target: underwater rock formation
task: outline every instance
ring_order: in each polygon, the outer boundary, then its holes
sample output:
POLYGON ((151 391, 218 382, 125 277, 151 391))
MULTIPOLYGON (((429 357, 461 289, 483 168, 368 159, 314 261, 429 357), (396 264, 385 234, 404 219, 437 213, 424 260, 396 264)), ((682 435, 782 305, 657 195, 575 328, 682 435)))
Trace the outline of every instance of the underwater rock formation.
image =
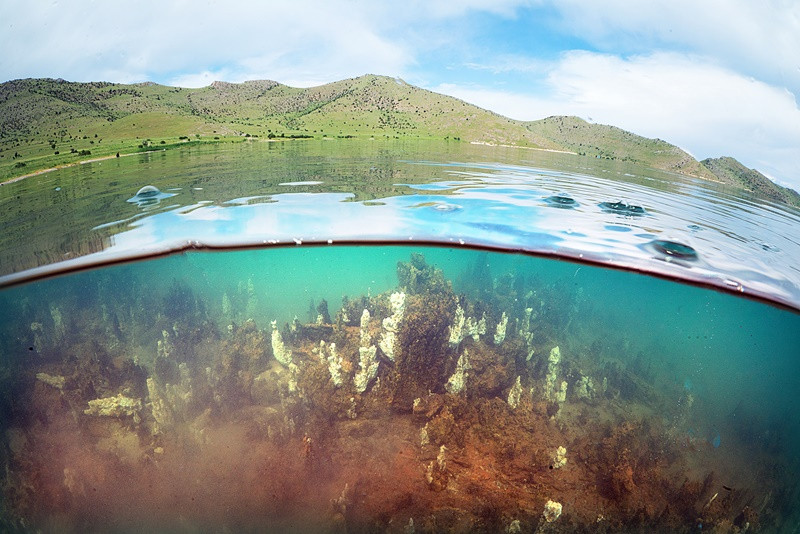
POLYGON ((431 489, 435 491, 441 491, 446 490, 450 476, 447 467, 447 449, 445 445, 440 445, 439 452, 435 460, 430 462, 426 470, 426 480, 431 489))
POLYGON ((327 361, 329 371, 333 384, 337 387, 342 386, 344 382, 343 369, 343 357, 337 352, 335 343, 330 343, 328 350, 328 356, 325 358, 325 346, 323 341, 320 341, 320 346, 319 350, 321 357, 327 361))
POLYGON ((64 388, 65 382, 66 380, 64 376, 55 376, 45 373, 41 372, 36 374, 36 379, 55 388, 61 390, 64 388))
POLYGON ((465 330, 466 318, 464 310, 459 302, 457 306, 451 325, 449 327, 449 344, 454 348, 458 346, 465 337, 465 330))
POLYGON ((581 375, 581 376, 575 384, 573 389, 575 397, 579 400, 591 401, 596 397, 597 393, 595 388, 593 379, 588 376, 581 375))
MULTIPOLYGON (((143 517, 166 530, 284 530, 291 524, 301 531, 338 532, 696 532, 701 521, 706 532, 774 531, 780 495, 768 492, 782 472, 771 451, 779 449, 778 437, 766 448, 759 443, 764 433, 748 433, 750 451, 741 479, 722 472, 736 437, 726 433, 722 448, 694 430, 704 400, 680 385, 659 389, 615 351, 611 360, 579 338, 561 339, 549 316, 568 317, 571 312, 539 305, 547 289, 506 276, 504 293, 489 300, 456 292, 440 271, 416 256, 398 265, 398 287, 345 299, 329 325, 321 306, 281 311, 281 317, 304 316, 282 332, 253 306, 253 320, 244 319, 252 284, 241 281, 241 291, 227 290, 217 325, 186 327, 205 305, 184 290, 177 291, 185 311, 168 318, 159 308, 138 319, 143 325, 121 324, 125 337, 95 325, 92 312, 44 300, 16 329, 30 346, 39 330, 44 350, 21 370, 0 367, 0 414, 8 424, 0 431, 4 513, 44 532, 58 519, 70 532, 132 530, 143 517), (53 317, 51 309, 59 309, 66 328, 62 352, 48 345, 53 317)), ((163 296, 141 291, 142 297, 160 303, 163 296)), ((478 294, 491 296, 491 278, 478 294)), ((150 306, 130 304, 133 310, 151 310, 150 306)))
POLYGON ((331 317, 329 311, 328 303, 325 299, 321 299, 316 309, 317 314, 315 322, 320 325, 325 324, 331 324, 331 317))
POLYGON ((355 388, 358 393, 363 393, 375 378, 378 372, 380 362, 377 356, 377 347, 372 344, 372 338, 370 332, 370 321, 371 317, 369 311, 365 308, 361 316, 359 337, 360 341, 359 352, 359 368, 354 377, 354 382, 355 388))
POLYGON ((524 311, 523 317, 519 325, 518 334, 525 344, 526 349, 526 355, 525 360, 529 362, 532 358, 534 353, 533 338, 533 334, 531 327, 533 308, 528 307, 524 311))
POLYGON ((559 446, 555 452, 553 456, 551 467, 554 469, 559 469, 565 466, 567 462, 567 456, 566 458, 567 451, 564 446, 559 446))
POLYGON ((504 311, 502 314, 500 322, 496 326, 494 337, 494 341, 495 345, 499 345, 505 340, 507 327, 508 323, 508 314, 504 311))
POLYGON ((455 395, 460 393, 465 390, 468 374, 471 367, 469 361, 469 357, 467 349, 464 350, 458 359, 455 372, 450 376, 444 388, 450 393, 455 395))
POLYGON ((292 363, 292 351, 286 347, 281 334, 277 326, 277 321, 274 319, 271 323, 272 334, 271 335, 271 343, 273 355, 276 360, 284 366, 287 367, 292 363))
POLYGON ((521 376, 517 376, 516 381, 510 390, 507 399, 507 403, 512 409, 516 409, 520 405, 521 399, 523 393, 523 389, 521 383, 521 376))
POLYGON ((116 396, 95 399, 88 401, 89 408, 84 410, 84 414, 88 415, 110 417, 131 417, 137 425, 141 421, 140 417, 140 413, 142 409, 142 403, 141 399, 128 397, 121 393, 116 396))
POLYGON ((561 356, 560 349, 557 345, 550 352, 548 359, 548 364, 544 387, 544 397, 547 401, 559 404, 565 403, 567 390, 567 381, 558 382, 558 375, 560 371, 560 366, 561 356))
POLYGON ((379 341, 379 346, 384 354, 390 361, 394 362, 398 356, 399 351, 398 338, 398 333, 402 326, 403 319, 405 312, 405 293, 399 292, 393 292, 389 299, 392 315, 383 319, 381 337, 379 341))
POLYGON ((392 407, 404 411, 411 411, 413 400, 426 394, 430 391, 441 391, 447 379, 454 369, 457 359, 450 349, 450 319, 454 314, 456 306, 456 298, 449 283, 445 283, 440 270, 428 269, 425 277, 417 278, 415 284, 416 292, 403 297, 404 312, 396 340, 403 349, 396 355, 395 365, 387 378, 392 397, 392 407), (429 283, 423 285, 422 279, 429 283))
POLYGON ((481 335, 485 335, 487 331, 486 322, 486 316, 487 315, 483 314, 480 320, 476 320, 476 319, 472 317, 467 317, 466 328, 467 335, 471 337, 475 342, 479 341, 481 335))
MULTIPOLYGON (((487 331, 485 314, 478 320, 471 316, 467 317, 463 308, 460 303, 456 306, 456 310, 449 328, 449 344, 454 348, 460 345, 463 339, 470 337, 475 342, 479 341, 481 335, 485 335, 487 331)), ((501 339, 497 338, 501 343, 505 336, 505 325, 501 322, 497 327, 502 329, 501 339)))
POLYGON ((543 515, 547 523, 551 523, 557 520, 561 516, 562 512, 562 504, 558 502, 552 500, 548 500, 546 504, 544 510, 543 515))

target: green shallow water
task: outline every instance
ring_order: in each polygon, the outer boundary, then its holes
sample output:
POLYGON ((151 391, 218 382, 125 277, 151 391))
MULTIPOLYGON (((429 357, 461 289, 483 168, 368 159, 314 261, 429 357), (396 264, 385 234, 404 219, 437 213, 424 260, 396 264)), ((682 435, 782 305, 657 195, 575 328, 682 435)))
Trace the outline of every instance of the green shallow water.
POLYGON ((525 255, 458 248, 399 245, 343 246, 333 245, 187 253, 87 271, 4 289, 0 295, 0 423, 3 439, 3 524, 7 528, 75 532, 158 528, 186 532, 209 529, 259 530, 398 531, 412 523, 419 532, 448 528, 491 532, 517 521, 529 529, 612 531, 698 531, 698 527, 793 533, 800 507, 800 423, 797 391, 800 386, 800 314, 726 294, 631 273, 525 255), (362 366, 359 347, 375 344, 392 329, 399 343, 395 362, 379 347, 376 374, 362 392, 354 380, 362 366), (485 332, 452 341, 459 307, 476 321, 485 318, 485 332), (121 396, 139 402, 130 412, 92 413, 90 401, 121 396), (276 362, 272 320, 293 354, 294 370, 276 362), (338 386, 321 341, 337 345, 343 368, 338 386), (449 387, 463 354, 473 355, 461 391, 449 387), (407 314, 393 325, 391 294, 404 293, 407 314), (548 499, 563 504, 563 516, 549 524, 542 513, 548 499), (558 401, 548 391, 548 374, 566 385, 566 398, 558 401), (358 337, 363 309, 371 312, 371 341, 358 337), (552 470, 552 455, 559 445, 567 449, 567 465, 552 470), (440 407, 429 412, 411 407, 414 398, 440 407), (517 407, 510 397, 518 376, 523 390, 517 407), (317 324, 323 299, 330 315, 317 324), (505 337, 497 338, 504 313, 507 318, 505 337), (562 358, 553 366, 550 354, 558 346, 562 358))

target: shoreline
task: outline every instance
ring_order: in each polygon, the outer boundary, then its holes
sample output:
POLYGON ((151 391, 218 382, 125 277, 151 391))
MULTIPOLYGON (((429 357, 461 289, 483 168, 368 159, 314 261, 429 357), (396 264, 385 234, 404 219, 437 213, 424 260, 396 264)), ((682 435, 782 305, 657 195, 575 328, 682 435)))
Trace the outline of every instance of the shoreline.
MULTIPOLYGON (((0 186, 11 184, 22 180, 28 178, 67 168, 85 164, 98 162, 141 154, 152 153, 168 150, 166 148, 159 148, 151 150, 122 153, 88 159, 75 162, 67 163, 48 168, 42 169, 26 174, 7 179, 0 182, 0 186)), ((278 142, 273 139, 263 140, 264 142, 278 142)))
MULTIPOLYGON (((104 156, 81 161, 63 164, 48 168, 39 170, 23 175, 7 179, 6 181, 0 182, 0 186, 7 185, 28 178, 44 174, 58 170, 84 164, 91 163, 131 156, 136 154, 145 153, 143 152, 133 152, 124 154, 104 156)), ((149 151, 153 153, 157 151, 149 151)))
POLYGON ((514 148, 538 151, 557 153, 567 154, 572 155, 579 155, 575 152, 565 150, 551 149, 539 147, 533 147, 517 145, 503 144, 494 143, 490 142, 476 141, 469 141, 470 144, 475 145, 479 145, 493 147, 514 148))

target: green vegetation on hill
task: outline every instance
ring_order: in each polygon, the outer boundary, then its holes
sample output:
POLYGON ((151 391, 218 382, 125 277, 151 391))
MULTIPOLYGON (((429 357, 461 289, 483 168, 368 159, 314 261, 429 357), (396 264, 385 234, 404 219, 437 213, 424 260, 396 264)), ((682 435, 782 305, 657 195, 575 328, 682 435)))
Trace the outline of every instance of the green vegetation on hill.
POLYGON ((613 126, 589 123, 577 117, 569 116, 554 116, 525 124, 529 130, 546 139, 581 155, 614 160, 627 161, 665 170, 697 176, 702 178, 714 180, 714 176, 689 154, 677 147, 662 140, 645 138, 613 126))
POLYGON ((777 185, 768 178, 756 170, 748 168, 732 157, 706 158, 701 163, 713 173, 721 182, 752 191, 755 195, 776 201, 800 207, 800 195, 794 190, 777 185))
MULTIPOLYGON (((272 81, 260 80, 234 84, 219 81, 201 89, 187 89, 147 83, 125 85, 102 82, 77 83, 51 79, 23 79, 0 84, 0 181, 42 170, 96 158, 202 143, 309 138, 342 138, 439 139, 572 152, 582 156, 624 161, 713 180, 727 181, 726 174, 720 176, 677 147, 661 140, 645 138, 612 126, 591 124, 576 117, 553 117, 531 122, 515 121, 448 96, 417 88, 397 78, 368 75, 309 88, 294 88, 272 81)), ((766 183, 757 178, 731 179, 733 183, 777 199, 792 198, 793 191, 784 190, 757 173, 766 183)))
POLYGON ((324 138, 391 138, 446 139, 558 149, 554 144, 524 129, 520 123, 450 97, 417 88, 395 78, 368 75, 306 89, 293 88, 271 81, 251 81, 238 84, 218 82, 201 89, 174 88, 151 83, 126 85, 101 82, 78 83, 49 79, 24 79, 0 84, 0 180, 86 159, 175 145, 190 139, 210 142, 247 139, 324 138))

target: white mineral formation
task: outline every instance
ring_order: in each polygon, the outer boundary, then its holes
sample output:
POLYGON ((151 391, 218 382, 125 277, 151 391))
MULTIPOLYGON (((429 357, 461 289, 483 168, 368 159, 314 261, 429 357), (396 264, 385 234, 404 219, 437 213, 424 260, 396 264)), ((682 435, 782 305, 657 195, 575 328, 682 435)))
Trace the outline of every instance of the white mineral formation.
POLYGON ((447 448, 443 445, 441 445, 436 461, 438 467, 441 471, 445 471, 447 467, 446 456, 447 448))
POLYGON ((436 460, 431 462, 428 466, 426 472, 426 479, 429 485, 442 489, 446 486, 448 477, 447 468, 447 462, 446 457, 447 449, 445 445, 441 445, 436 460))
POLYGON ((141 399, 128 397, 121 393, 116 396, 110 397, 100 398, 88 401, 89 408, 83 411, 86 415, 116 417, 125 417, 123 416, 133 417, 135 423, 140 422, 140 412, 142 408, 142 403, 141 399))
POLYGON ((354 384, 358 393, 363 393, 377 374, 379 363, 377 356, 377 347, 373 345, 371 347, 359 347, 359 368, 354 377, 354 384))
POLYGON ((551 500, 547 500, 543 514, 546 522, 550 523, 555 521, 559 518, 562 513, 562 504, 551 500))
POLYGON ((465 390, 468 372, 471 368, 468 355, 468 351, 464 349, 457 362, 456 369, 445 385, 446 390, 455 396, 465 390))
MULTIPOLYGON (((329 348, 329 353, 327 357, 328 366, 332 381, 337 388, 343 384, 342 357, 336 352, 336 343, 330 343, 329 348)), ((321 351, 322 353, 322 346, 321 351)))
POLYGON ((405 293, 401 292, 394 292, 390 297, 390 306, 392 310, 392 315, 385 318, 382 323, 382 331, 379 345, 385 356, 391 361, 395 361, 399 353, 399 344, 398 335, 403 320, 405 309, 405 293))
POLYGON ((551 467, 554 469, 559 469, 565 466, 567 462, 567 456, 566 458, 567 451, 564 446, 559 446, 553 455, 552 460, 551 467))
POLYGON ((520 534, 522 531, 521 522, 517 519, 515 519, 506 527, 505 532, 508 534, 520 534))
POLYGON ((521 385, 521 376, 518 376, 514 385, 509 392, 508 398, 507 402, 512 409, 516 409, 519 405, 521 400, 523 389, 521 385))
POLYGON ((533 344, 533 334, 531 328, 531 321, 533 308, 526 308, 519 330, 519 335, 525 342, 527 350, 526 361, 530 361, 532 358, 534 353, 533 344))
POLYGON ((477 321, 471 317, 468 318, 466 322, 467 334, 471 336, 475 342, 479 341, 481 335, 486 334, 486 318, 485 312, 479 321, 477 321))
POLYGON ((561 381, 560 388, 556 396, 555 400, 558 404, 562 404, 565 402, 567 394, 568 384, 566 381, 561 381))
POLYGON ((545 399, 551 402, 555 402, 560 404, 564 402, 566 398, 567 388, 567 383, 563 381, 559 383, 557 379, 560 368, 560 348, 557 346, 551 350, 548 360, 548 367, 547 374, 545 379, 544 394, 545 399))
POLYGON ((456 310, 451 326, 449 328, 449 344, 453 347, 457 346, 463 340, 464 336, 466 317, 463 309, 460 304, 458 304, 456 310))
POLYGON ((287 367, 292 363, 292 351, 286 347, 283 341, 282 336, 277 326, 277 321, 273 320, 271 323, 272 332, 271 337, 271 342, 274 358, 284 366, 287 367))
POLYGON ((484 314, 480 320, 470 317, 466 317, 464 310, 459 304, 456 309, 452 324, 449 328, 449 342, 451 347, 457 347, 466 336, 472 337, 474 341, 478 341, 481 335, 486 334, 486 318, 484 314))
POLYGON ((430 443, 430 439, 427 427, 427 422, 426 425, 420 429, 420 444, 422 447, 426 446, 430 443))
POLYGON ((371 344, 371 337, 369 331, 370 313, 366 308, 362 314, 360 325, 361 330, 360 334, 359 361, 359 369, 355 374, 354 379, 354 383, 357 393, 363 393, 367 389, 372 380, 376 377, 379 366, 379 360, 377 356, 377 347, 371 344))
POLYGON ((505 340, 508 321, 508 316, 506 312, 503 311, 500 322, 496 326, 494 337, 494 341, 495 345, 499 345, 505 340))

